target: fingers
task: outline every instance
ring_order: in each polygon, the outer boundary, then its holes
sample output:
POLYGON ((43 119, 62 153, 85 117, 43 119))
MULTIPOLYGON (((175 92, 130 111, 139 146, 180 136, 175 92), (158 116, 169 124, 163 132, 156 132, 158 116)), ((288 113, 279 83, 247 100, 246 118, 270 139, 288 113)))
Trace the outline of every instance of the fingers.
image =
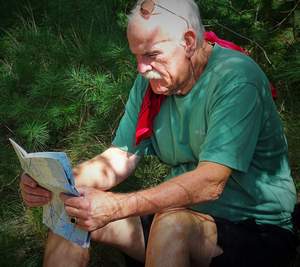
POLYGON ((42 206, 48 203, 51 199, 51 192, 39 186, 31 177, 24 173, 21 177, 20 185, 22 198, 26 205, 30 207, 37 207, 42 206))
POLYGON ((89 208, 90 206, 90 205, 87 199, 83 196, 71 196, 67 194, 61 193, 60 196, 61 200, 63 201, 66 206, 76 207, 77 208, 85 210, 89 208))
POLYGON ((90 210, 90 204, 87 199, 83 197, 84 196, 80 197, 69 196, 61 192, 60 197, 61 199, 64 203, 66 212, 70 218, 76 218, 76 227, 80 228, 83 230, 87 231, 91 231, 96 229, 96 225, 93 219, 92 218, 90 210))
POLYGON ((24 184, 20 186, 22 187, 21 188, 24 193, 27 194, 39 196, 46 198, 50 198, 51 196, 51 192, 39 186, 38 186, 34 188, 29 186, 25 184, 24 184))
POLYGON ((47 190, 44 189, 40 187, 33 188, 27 185, 23 184, 21 187, 21 194, 23 199, 27 206, 32 207, 41 206, 47 204, 51 199, 51 193, 47 190))
POLYGON ((82 219, 83 218, 76 217, 72 217, 77 219, 75 223, 77 228, 79 228, 85 231, 88 231, 89 232, 97 229, 93 224, 91 221, 82 219))
POLYGON ((67 206, 65 206, 65 209, 67 213, 69 216, 70 217, 75 217, 84 221, 84 220, 88 220, 89 219, 88 212, 80 210, 79 209, 67 206))
MULTIPOLYGON (((77 227, 85 231, 86 231, 90 232, 95 230, 99 228, 100 227, 96 225, 93 220, 89 219, 85 219, 80 217, 73 216, 71 217, 70 215, 70 218, 73 218, 75 222, 71 222, 77 224, 76 225, 76 227, 77 227)), ((104 226, 103 224, 102 228, 104 226)), ((71 219, 69 220, 71 221, 71 219)))
POLYGON ((90 232, 95 230, 98 228, 94 226, 92 222, 84 220, 82 220, 79 218, 77 218, 76 227, 77 227, 85 231, 86 231, 90 232))
POLYGON ((82 206, 80 202, 76 201, 80 198, 82 201, 82 197, 69 197, 64 194, 63 193, 61 197, 62 201, 64 199, 65 208, 66 212, 70 218, 76 218, 76 227, 86 231, 91 231, 96 229, 97 228, 93 227, 93 222, 90 218, 88 209, 82 209, 78 207, 82 206), (74 208, 73 206, 69 206, 69 204, 74 205, 74 208))
POLYGON ((21 190, 21 194, 24 202, 28 207, 39 207, 45 205, 49 203, 51 199, 33 195, 28 195, 24 193, 21 190))
POLYGON ((70 217, 74 217, 87 218, 87 216, 89 209, 89 205, 87 201, 82 197, 77 197, 66 195, 68 194, 61 193, 60 196, 61 199, 64 203, 65 209, 66 211, 70 217))
POLYGON ((38 186, 37 182, 27 174, 25 173, 24 172, 21 176, 21 178, 20 185, 24 185, 23 184, 31 187, 34 188, 38 186))

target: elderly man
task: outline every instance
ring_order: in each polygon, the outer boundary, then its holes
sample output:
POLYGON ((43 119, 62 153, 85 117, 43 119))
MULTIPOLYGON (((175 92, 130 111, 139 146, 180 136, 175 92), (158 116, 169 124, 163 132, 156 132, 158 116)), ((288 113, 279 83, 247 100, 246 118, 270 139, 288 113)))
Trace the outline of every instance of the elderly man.
MULTIPOLYGON (((248 57, 241 53, 210 44, 203 39, 204 29, 201 22, 197 5, 191 0, 144 0, 137 3, 129 18, 127 33, 130 49, 136 57, 139 74, 130 93, 125 112, 111 147, 98 156, 77 166, 74 170, 77 185, 82 193, 81 197, 61 196, 68 214, 75 219, 78 227, 90 231, 93 240, 114 246, 148 266, 232 266, 286 266, 295 246, 291 215, 295 202, 295 190, 288 163, 286 139, 269 90, 269 82, 259 67, 248 57), (132 193, 114 193, 107 191, 123 181, 134 171, 141 157, 146 154, 153 154, 172 167, 166 181, 155 187, 132 193), (148 239, 143 215, 154 214, 148 239)), ((86 266, 89 258, 88 250, 77 246, 49 232, 43 266, 86 266)), ((38 186, 31 178, 24 174, 21 180, 22 195, 27 206, 40 206, 50 201, 51 193, 38 186)))

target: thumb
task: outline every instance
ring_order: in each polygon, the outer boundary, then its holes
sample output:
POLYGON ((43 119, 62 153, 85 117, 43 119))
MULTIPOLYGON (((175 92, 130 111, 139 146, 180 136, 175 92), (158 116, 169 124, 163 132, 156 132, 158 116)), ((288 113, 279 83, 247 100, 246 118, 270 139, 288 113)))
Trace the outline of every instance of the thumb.
POLYGON ((83 187, 85 186, 81 187, 78 187, 77 189, 80 195, 80 196, 84 196, 87 195, 88 189, 89 191, 88 187, 83 187))

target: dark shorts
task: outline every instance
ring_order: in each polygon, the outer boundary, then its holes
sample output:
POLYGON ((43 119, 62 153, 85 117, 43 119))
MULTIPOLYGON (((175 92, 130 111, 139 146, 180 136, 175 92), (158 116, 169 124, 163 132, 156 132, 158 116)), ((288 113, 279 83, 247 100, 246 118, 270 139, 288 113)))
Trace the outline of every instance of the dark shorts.
MULTIPOLYGON (((223 249, 224 253, 221 255, 214 258, 213 259, 210 267, 272 267, 288 267, 291 260, 295 255, 297 242, 296 241, 296 236, 290 231, 277 226, 268 224, 260 225, 256 224, 254 220, 249 220, 238 222, 232 222, 226 219, 214 218, 217 226, 218 240, 218 245, 223 249)), ((145 244, 147 244, 151 225, 154 215, 141 216, 141 220, 144 232, 145 244)))

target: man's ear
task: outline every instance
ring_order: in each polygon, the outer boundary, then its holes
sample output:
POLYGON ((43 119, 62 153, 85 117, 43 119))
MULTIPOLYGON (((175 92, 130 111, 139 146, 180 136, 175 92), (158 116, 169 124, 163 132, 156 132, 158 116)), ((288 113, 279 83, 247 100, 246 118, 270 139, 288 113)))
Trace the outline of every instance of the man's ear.
POLYGON ((185 45, 184 45, 186 49, 186 54, 187 58, 191 58, 193 55, 196 49, 197 45, 197 39, 196 32, 194 30, 190 29, 189 30, 185 32, 184 37, 184 41, 185 45))

